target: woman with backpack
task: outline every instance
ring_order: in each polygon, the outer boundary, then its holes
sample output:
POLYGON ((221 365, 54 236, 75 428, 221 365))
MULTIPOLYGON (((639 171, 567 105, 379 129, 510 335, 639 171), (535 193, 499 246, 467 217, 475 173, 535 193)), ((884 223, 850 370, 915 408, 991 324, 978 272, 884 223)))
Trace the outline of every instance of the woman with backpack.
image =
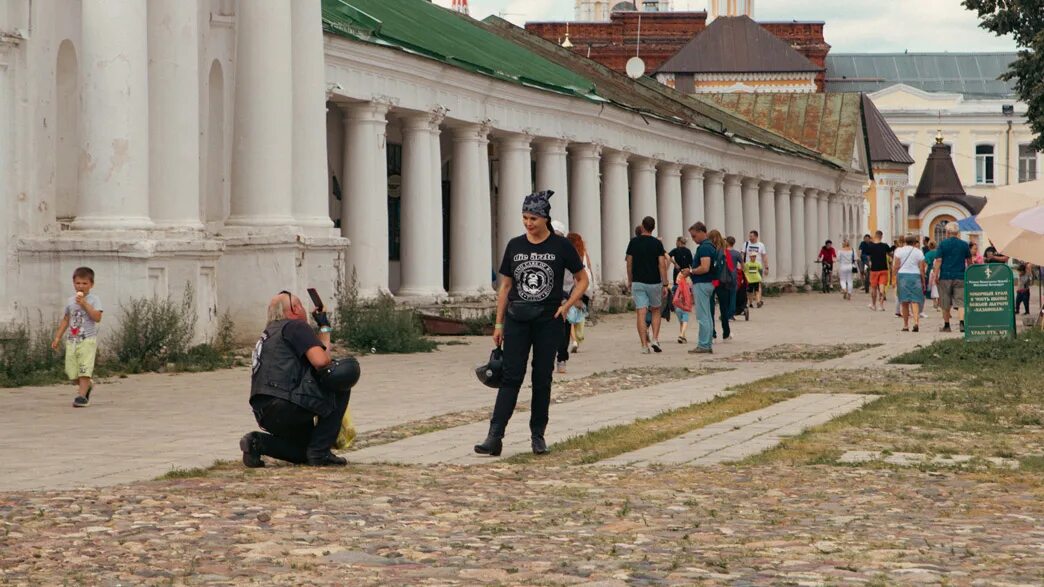
MULTIPOLYGON (((722 328, 722 340, 731 340, 730 317, 730 311, 737 284, 737 265, 728 250, 728 245, 726 241, 718 230, 712 230, 708 233, 708 237, 721 259, 715 264, 718 269, 714 282, 714 294, 717 300, 722 328)), ((711 308, 712 322, 714 314, 714 304, 711 308)), ((717 338, 717 332, 712 335, 717 338)))

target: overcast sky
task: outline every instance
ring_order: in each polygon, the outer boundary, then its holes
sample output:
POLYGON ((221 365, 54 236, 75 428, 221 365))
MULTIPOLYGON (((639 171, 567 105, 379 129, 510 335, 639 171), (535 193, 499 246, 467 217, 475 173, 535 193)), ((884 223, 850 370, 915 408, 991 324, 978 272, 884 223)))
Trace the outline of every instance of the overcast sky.
MULTIPOLYGON (((826 22, 825 37, 833 52, 970 51, 1015 51, 1014 41, 1007 37, 999 38, 979 28, 976 14, 963 8, 959 0, 755 0, 754 20, 809 20, 826 22)), ((481 19, 493 13, 519 24, 532 20, 571 20, 574 15, 574 0, 469 0, 471 15, 481 19)), ((675 0, 675 9, 701 10, 706 8, 706 0, 675 0)), ((435 0, 437 4, 449 6, 452 0, 435 0)))

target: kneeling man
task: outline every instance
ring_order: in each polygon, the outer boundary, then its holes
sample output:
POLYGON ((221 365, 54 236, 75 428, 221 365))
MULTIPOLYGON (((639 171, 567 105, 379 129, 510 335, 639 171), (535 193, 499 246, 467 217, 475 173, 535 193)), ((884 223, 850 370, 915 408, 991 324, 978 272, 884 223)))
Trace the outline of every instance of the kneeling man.
POLYGON ((264 455, 294 463, 317 466, 346 465, 347 460, 332 453, 331 449, 336 441, 350 397, 351 387, 358 380, 358 366, 354 359, 333 362, 330 353, 330 323, 325 313, 318 309, 311 314, 319 327, 318 335, 308 324, 306 311, 298 297, 282 290, 268 304, 268 323, 253 351, 250 403, 257 422, 266 432, 249 432, 240 441, 244 465, 254 468, 265 466, 260 456, 264 455))

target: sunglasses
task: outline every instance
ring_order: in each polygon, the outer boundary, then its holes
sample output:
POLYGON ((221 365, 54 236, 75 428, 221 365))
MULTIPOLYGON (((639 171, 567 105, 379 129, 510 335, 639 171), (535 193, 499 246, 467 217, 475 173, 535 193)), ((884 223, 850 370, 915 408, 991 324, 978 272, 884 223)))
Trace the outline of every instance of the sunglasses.
POLYGON ((293 306, 292 295, 289 291, 285 290, 283 290, 278 293, 280 294, 284 294, 287 296, 288 300, 288 310, 292 311, 293 310, 293 306))

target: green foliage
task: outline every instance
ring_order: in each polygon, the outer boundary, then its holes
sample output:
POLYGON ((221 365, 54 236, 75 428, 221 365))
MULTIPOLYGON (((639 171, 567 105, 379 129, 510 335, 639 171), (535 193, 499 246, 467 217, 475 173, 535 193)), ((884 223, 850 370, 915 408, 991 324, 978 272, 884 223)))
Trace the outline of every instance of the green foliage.
POLYGON ((1009 67, 1009 71, 1000 78, 1006 80, 1015 80, 1015 89, 1019 98, 1028 105, 1027 118, 1036 136, 1032 146, 1039 151, 1044 150, 1044 16, 1044 0, 963 0, 963 7, 976 12, 981 20, 980 26, 998 35, 1011 35, 1021 49, 1016 60, 1009 67))
POLYGON ((110 339, 110 349, 115 358, 128 372, 135 373, 158 370, 186 355, 195 329, 196 317, 192 287, 186 287, 181 302, 169 298, 135 298, 122 306, 123 317, 110 339))
POLYGON ((334 338, 356 352, 399 353, 432 352, 437 346, 435 342, 424 337, 419 317, 413 309, 397 306, 393 298, 383 293, 373 300, 360 300, 356 275, 354 271, 348 284, 343 284, 338 288, 336 313, 334 323, 334 338))
POLYGON ((935 369, 954 369, 963 371, 980 372, 988 365, 992 370, 1017 369, 1038 366, 1044 354, 1044 332, 1033 330, 1024 333, 1015 339, 980 341, 966 341, 960 338, 943 340, 896 357, 891 362, 899 364, 918 364, 935 369))
POLYGON ((34 332, 27 323, 10 329, 0 329, 0 387, 12 387, 54 382, 64 380, 63 361, 62 355, 50 348, 50 338, 46 329, 42 328, 34 332))

